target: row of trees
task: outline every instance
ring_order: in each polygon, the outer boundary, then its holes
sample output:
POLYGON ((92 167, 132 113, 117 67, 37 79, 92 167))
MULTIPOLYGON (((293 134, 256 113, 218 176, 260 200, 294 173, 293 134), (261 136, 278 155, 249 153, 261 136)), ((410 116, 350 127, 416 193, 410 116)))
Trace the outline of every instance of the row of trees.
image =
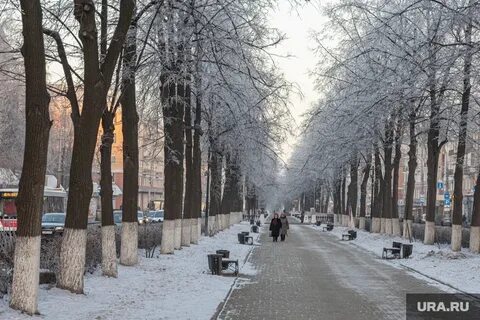
POLYGON ((21 9, 12 4, 5 6, 2 18, 11 30, 8 54, 23 54, 24 70, 5 74, 25 82, 26 117, 24 155, 17 203, 18 227, 11 301, 11 307, 33 314, 37 312, 37 305, 43 189, 49 148, 49 134, 51 125, 49 105, 51 95, 64 96, 69 102, 73 131, 66 220, 60 255, 60 265, 57 286, 75 293, 83 293, 88 211, 92 190, 92 168, 99 129, 101 124, 100 152, 102 213, 102 271, 105 276, 117 277, 117 266, 112 201, 111 153, 114 134, 114 117, 120 107, 122 112, 124 182, 120 264, 130 266, 138 263, 137 245, 138 241, 137 209, 139 157, 138 134, 138 112, 141 104, 142 114, 152 115, 151 121, 161 114, 162 135, 164 154, 165 198, 161 252, 167 254, 198 241, 202 203, 202 174, 206 165, 210 182, 207 202, 209 217, 207 233, 212 234, 229 226, 229 213, 243 210, 243 188, 255 189, 257 193, 271 189, 274 180, 279 146, 285 139, 289 84, 276 72, 268 49, 281 41, 283 36, 265 24, 265 15, 272 3, 268 1, 176 0, 153 0, 144 4, 134 0, 102 1, 87 0, 57 1, 21 0, 21 9), (24 32, 21 51, 17 45, 22 43, 15 35, 24 32), (22 21, 21 27, 16 21, 20 16, 22 21), (47 75, 47 70, 59 71, 47 75))
MULTIPOLYGON (((309 112, 303 139, 297 146, 291 169, 286 176, 290 199, 298 196, 298 189, 306 179, 305 188, 317 187, 323 200, 332 195, 335 213, 343 215, 345 221, 349 221, 349 216, 359 216, 361 229, 365 224, 367 187, 371 195, 371 231, 400 235, 398 200, 399 172, 402 159, 408 158, 408 173, 405 196, 404 235, 411 235, 412 214, 418 149, 424 147, 427 151, 427 180, 425 244, 433 244, 435 237, 435 215, 437 203, 437 185, 440 152, 447 142, 456 144, 456 162, 454 176, 452 250, 457 251, 461 249, 463 183, 465 159, 467 145, 476 145, 479 133, 478 120, 477 86, 476 82, 479 38, 478 1, 438 1, 424 0, 415 2, 354 0, 341 2, 325 9, 329 19, 328 29, 314 36, 322 62, 316 66, 317 86, 322 93, 321 99, 309 112), (334 44, 324 39, 331 39, 333 34, 338 40, 334 44)), ((474 204, 470 233, 470 249, 475 252, 480 251, 480 178, 474 193, 474 204)))

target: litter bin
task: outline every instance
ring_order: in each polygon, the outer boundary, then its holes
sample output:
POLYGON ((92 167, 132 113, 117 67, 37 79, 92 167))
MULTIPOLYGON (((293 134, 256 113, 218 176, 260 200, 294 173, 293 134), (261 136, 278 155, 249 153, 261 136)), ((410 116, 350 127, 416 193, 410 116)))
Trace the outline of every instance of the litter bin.
POLYGON ((212 274, 221 274, 222 267, 221 265, 222 255, 220 254, 209 254, 207 255, 208 259, 208 262, 209 268, 212 274))
POLYGON ((255 222, 254 219, 250 219, 250 224, 253 225, 254 225, 255 222))
POLYGON ((404 259, 409 257, 413 252, 413 244, 403 244, 402 247, 402 256, 404 259))
POLYGON ((316 222, 316 226, 320 226, 321 225, 321 221, 319 220, 317 221, 316 222))
POLYGON ((348 233, 349 235, 350 233, 351 239, 356 239, 357 235, 357 232, 353 230, 349 230, 348 233))
POLYGON ((259 221, 257 221, 256 224, 259 228, 261 226, 261 222, 259 221))
POLYGON ((251 227, 253 233, 258 233, 259 232, 258 228, 259 227, 255 225, 251 227))
POLYGON ((241 233, 247 236, 248 234, 249 236, 249 232, 245 231, 241 232, 241 233))
POLYGON ((222 255, 223 258, 228 259, 229 257, 229 253, 231 253, 227 250, 218 250, 217 249, 216 254, 218 254, 222 255))
POLYGON ((240 244, 245 244, 245 238, 244 240, 245 234, 243 233, 238 233, 238 240, 240 244))

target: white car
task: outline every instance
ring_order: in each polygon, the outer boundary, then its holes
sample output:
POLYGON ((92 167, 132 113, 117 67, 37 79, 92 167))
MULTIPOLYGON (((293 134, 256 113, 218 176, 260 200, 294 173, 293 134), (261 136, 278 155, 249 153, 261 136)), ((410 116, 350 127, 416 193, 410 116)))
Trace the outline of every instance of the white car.
POLYGON ((164 210, 160 210, 156 211, 149 211, 148 216, 150 222, 155 223, 159 223, 164 221, 164 210))

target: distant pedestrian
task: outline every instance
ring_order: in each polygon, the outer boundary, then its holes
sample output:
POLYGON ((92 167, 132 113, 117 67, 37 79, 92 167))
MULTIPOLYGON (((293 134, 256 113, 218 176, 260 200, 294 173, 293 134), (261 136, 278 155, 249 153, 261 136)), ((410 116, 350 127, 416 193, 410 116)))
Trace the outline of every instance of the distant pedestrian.
POLYGON ((305 215, 303 210, 302 209, 301 216, 301 222, 303 225, 304 221, 305 215))
POLYGON ((282 227, 281 228, 280 233, 281 241, 285 241, 286 235, 287 237, 287 232, 289 228, 289 223, 287 217, 285 213, 282 213, 280 219, 282 227))
POLYGON ((282 223, 277 213, 275 213, 273 218, 271 221, 269 231, 270 229, 270 234, 272 237, 273 238, 273 242, 277 242, 282 228, 282 223))

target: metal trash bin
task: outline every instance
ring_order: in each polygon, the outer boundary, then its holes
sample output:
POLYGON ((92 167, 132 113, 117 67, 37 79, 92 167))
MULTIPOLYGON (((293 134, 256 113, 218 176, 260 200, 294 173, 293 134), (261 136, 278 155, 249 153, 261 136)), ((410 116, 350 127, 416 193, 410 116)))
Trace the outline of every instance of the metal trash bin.
POLYGON ((357 235, 357 232, 353 230, 349 230, 347 231, 351 238, 352 239, 356 239, 357 235))
POLYGON ((208 260, 209 269, 214 276, 215 274, 217 275, 221 274, 222 267, 221 263, 222 259, 222 255, 220 254, 207 254, 208 260))
POLYGON ((218 254, 222 255, 223 258, 228 259, 229 257, 230 252, 227 250, 218 250, 217 249, 216 254, 218 254))
POLYGON ((402 247, 402 258, 406 259, 407 258, 413 253, 413 244, 403 244, 402 247))
POLYGON ((256 224, 259 228, 261 226, 261 222, 259 221, 257 221, 256 224))
POLYGON ((250 219, 250 225, 254 225, 255 222, 254 219, 250 219))
POLYGON ((251 227, 252 232, 254 233, 258 233, 259 231, 259 227, 255 225, 251 227))
POLYGON ((242 233, 243 234, 247 236, 248 236, 250 232, 244 231, 240 233, 242 233))
POLYGON ((238 236, 238 240, 240 244, 245 244, 245 234, 243 233, 238 233, 237 236, 238 236))

